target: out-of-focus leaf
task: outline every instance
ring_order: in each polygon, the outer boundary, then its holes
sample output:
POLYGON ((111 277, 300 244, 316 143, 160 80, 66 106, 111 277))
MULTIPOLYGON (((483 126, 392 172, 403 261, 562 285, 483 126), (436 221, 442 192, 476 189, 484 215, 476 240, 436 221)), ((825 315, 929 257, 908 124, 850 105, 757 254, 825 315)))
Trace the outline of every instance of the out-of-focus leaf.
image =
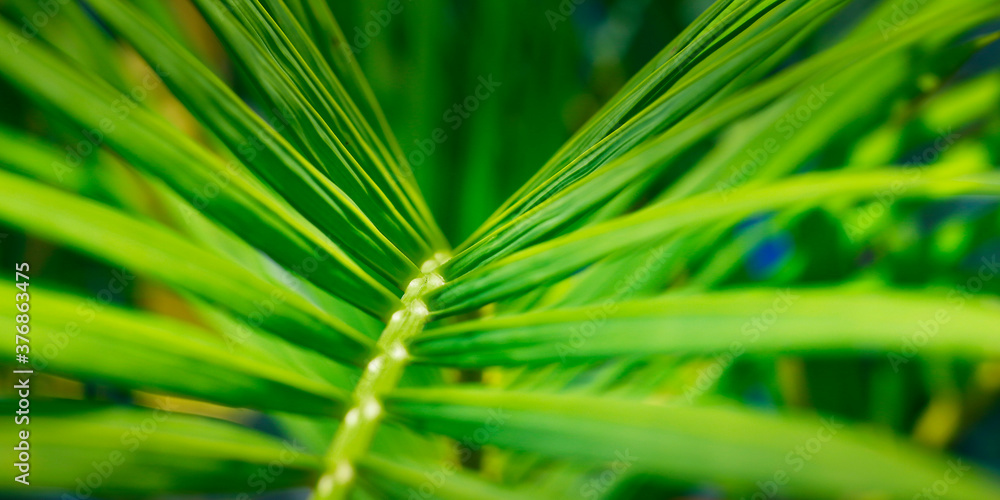
POLYGON ((265 281, 230 261, 204 250, 163 227, 131 217, 91 201, 73 196, 5 172, 0 172, 0 191, 5 201, 0 207, 0 219, 48 239, 74 247, 108 261, 147 275, 192 293, 245 317, 250 321, 258 318, 262 326, 278 335, 342 361, 362 365, 372 342, 367 337, 324 311, 286 287, 265 281))
POLYGON ((759 187, 738 190, 725 200, 717 193, 707 193, 652 207, 550 240, 478 269, 431 292, 429 299, 431 310, 442 316, 475 308, 522 291, 566 276, 599 259, 624 248, 660 241, 673 231, 684 228, 693 229, 699 224, 730 217, 736 218, 793 205, 804 205, 827 202, 834 197, 851 198, 875 196, 880 190, 889 189, 901 196, 923 196, 936 193, 951 196, 962 192, 1000 194, 1000 184, 995 176, 968 177, 959 175, 944 176, 901 171, 878 170, 861 174, 843 173, 813 173, 759 187))
MULTIPOLYGON (((89 132, 88 147, 97 149, 105 142, 125 157, 132 165, 143 169, 162 179, 196 208, 211 216, 290 269, 301 269, 306 261, 327 260, 307 277, 324 289, 343 298, 378 317, 388 316, 398 305, 397 295, 384 287, 284 202, 273 196, 237 163, 226 164, 177 130, 103 82, 80 72, 39 44, 11 45, 0 47, 0 72, 35 98, 55 106, 89 132)), ((15 28, 0 19, 0 28, 13 32, 15 28)), ((147 75, 146 85, 154 85, 155 75, 147 75)))
MULTIPOLYGON (((224 338, 195 326, 165 317, 103 305, 84 297, 68 295, 32 288, 30 302, 33 312, 30 333, 23 336, 31 350, 34 365, 40 371, 82 380, 100 380, 124 387, 170 393, 233 406, 334 416, 348 400, 346 372, 342 388, 315 379, 261 356, 254 357, 234 348, 243 338, 224 338)), ((0 314, 13 324, 16 310, 0 314)))
POLYGON ((434 498, 445 500, 465 500, 469 499, 496 500, 518 500, 537 499, 541 497, 528 491, 514 491, 484 481, 460 469, 458 464, 449 463, 430 468, 408 464, 404 462, 394 462, 376 455, 369 455, 362 460, 359 465, 371 478, 371 488, 381 490, 392 498, 405 498, 415 494, 425 498, 426 491, 431 491, 434 498), (400 484, 401 488, 393 488, 385 480, 400 484))
MULTIPOLYGON (((271 491, 308 484, 315 476, 319 458, 306 452, 293 442, 286 442, 228 422, 182 414, 168 399, 160 402, 155 409, 119 407, 71 401, 34 400, 32 404, 31 420, 28 428, 31 458, 30 489, 35 492, 73 492, 80 497, 112 497, 139 498, 167 493, 255 493, 261 484, 271 491)), ((24 485, 5 480, 3 489, 9 494, 25 495, 24 485)), ((8 418, 0 427, 7 435, 16 436, 20 427, 8 418)), ((6 462, 17 463, 14 446, 6 446, 3 455, 6 462)))
POLYGON ((880 35, 841 43, 746 90, 693 111, 675 125, 659 135, 607 160, 606 164, 562 188, 559 193, 542 200, 536 205, 485 234, 479 234, 461 246, 458 254, 443 267, 442 274, 447 278, 457 278, 482 265, 504 257, 544 237, 550 237, 597 210, 612 197, 625 190, 651 182, 655 173, 663 169, 690 147, 747 114, 818 82, 822 82, 843 70, 859 63, 875 59, 921 41, 932 33, 938 36, 960 33, 969 27, 1000 15, 1000 5, 977 6, 968 4, 953 12, 956 17, 947 19, 925 12, 905 25, 887 42, 880 35))
POLYGON ((906 364, 915 356, 949 356, 965 358, 1000 357, 1000 336, 989 328, 1000 321, 1000 301, 968 297, 956 290, 949 293, 911 293, 843 288, 828 289, 752 289, 688 295, 680 294, 642 300, 619 302, 612 300, 587 308, 557 309, 472 321, 426 331, 414 346, 413 352, 428 362, 469 366, 528 364, 619 356, 664 354, 761 353, 792 353, 804 356, 879 351, 889 353, 888 362, 906 364))
POLYGON ((951 485, 949 496, 970 500, 1000 495, 1000 483, 963 463, 937 456, 885 436, 851 428, 842 420, 769 415, 746 409, 718 407, 660 406, 613 398, 473 389, 428 389, 399 390, 386 407, 403 421, 421 430, 459 437, 484 428, 490 445, 597 464, 618 465, 618 470, 633 473, 647 472, 675 478, 693 485, 708 482, 720 484, 736 494, 751 492, 755 485, 778 481, 781 494, 814 498, 839 498, 847 496, 879 496, 907 498, 935 483, 957 463, 963 467, 963 478, 951 485))
POLYGON ((216 133, 257 175, 271 186, 312 222, 351 253, 352 257, 368 264, 400 285, 417 273, 416 268, 372 223, 351 198, 292 147, 275 129, 285 127, 280 114, 269 123, 257 115, 231 90, 181 45, 172 40, 153 23, 131 7, 116 0, 95 0, 93 4, 107 21, 129 38, 160 72, 169 86, 196 116, 216 133))

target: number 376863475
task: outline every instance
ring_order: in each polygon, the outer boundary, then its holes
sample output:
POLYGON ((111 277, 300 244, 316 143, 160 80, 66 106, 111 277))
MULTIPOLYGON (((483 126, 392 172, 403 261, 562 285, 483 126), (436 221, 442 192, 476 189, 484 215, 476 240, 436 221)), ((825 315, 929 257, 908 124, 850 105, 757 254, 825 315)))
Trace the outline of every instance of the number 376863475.
POLYGON ((29 343, 29 337, 30 327, 29 322, 30 318, 29 313, 30 308, 29 279, 28 273, 30 269, 28 263, 21 263, 16 265, 15 272, 15 286, 18 290, 15 294, 15 307, 19 313, 15 315, 15 345, 17 362, 24 363, 28 363, 29 343))

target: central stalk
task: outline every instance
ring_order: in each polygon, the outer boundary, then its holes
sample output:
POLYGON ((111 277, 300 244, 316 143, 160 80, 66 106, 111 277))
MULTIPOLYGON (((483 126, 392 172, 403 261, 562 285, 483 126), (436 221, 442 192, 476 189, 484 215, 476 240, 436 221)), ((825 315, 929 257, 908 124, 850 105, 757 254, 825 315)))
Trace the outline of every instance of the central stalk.
POLYGON ((440 253, 421 266, 421 276, 411 281, 401 300, 403 308, 392 315, 376 344, 376 354, 369 362, 353 392, 353 406, 345 415, 326 457, 326 472, 320 477, 313 500, 339 500, 346 497, 355 479, 355 465, 367 451, 383 417, 382 398, 396 387, 409 360, 408 343, 422 331, 430 312, 422 299, 427 293, 444 284, 444 279, 434 271, 449 258, 440 253))

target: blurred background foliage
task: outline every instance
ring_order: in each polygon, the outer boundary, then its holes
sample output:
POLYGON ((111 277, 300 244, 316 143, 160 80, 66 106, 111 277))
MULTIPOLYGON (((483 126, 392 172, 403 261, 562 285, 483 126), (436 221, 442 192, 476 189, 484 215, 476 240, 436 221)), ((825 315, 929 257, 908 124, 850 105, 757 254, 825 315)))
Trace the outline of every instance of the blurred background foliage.
MULTIPOLYGON (((409 161, 427 202, 453 246, 468 238, 639 70, 711 4, 707 1, 570 0, 402 0, 394 13, 385 0, 329 2, 409 161)), ((888 216, 852 235, 853 205, 812 207, 748 218, 733 226, 707 230, 703 246, 671 247, 682 254, 637 293, 641 296, 688 287, 719 288, 753 284, 806 286, 878 281, 897 286, 955 289, 977 276, 983 259, 1000 254, 1000 212, 992 199, 964 198, 939 201, 899 201, 888 216)), ((972 51, 912 47, 898 59, 868 65, 840 79, 835 102, 785 146, 783 159, 795 173, 895 164, 925 166, 942 156, 973 157, 993 166, 1000 162, 1000 45, 991 43, 972 51), (941 138, 956 137, 943 148, 941 138)), ((805 409, 913 437, 919 445, 953 453, 1000 474, 1000 364, 944 357, 903 365, 897 372, 879 351, 855 351, 848 357, 833 349, 804 358, 766 353, 732 360, 708 397, 736 400, 769 412, 779 408, 805 409)), ((0 223, 0 249, 5 270, 26 259, 33 264, 32 279, 60 291, 99 298, 87 306, 97 310, 109 303, 154 312, 197 326, 207 323, 200 311, 162 283, 141 277, 116 278, 116 268, 0 223), (100 299, 115 278, 124 286, 100 299)), ((455 372, 453 380, 484 378, 487 383, 540 390, 623 393, 659 383, 679 391, 717 358, 685 355, 586 363, 553 377, 551 367, 455 372)), ((123 89, 135 88, 152 71, 133 49, 117 42, 89 8, 72 5, 39 31, 38 39, 123 89)), ((160 221, 183 232, 192 231, 163 202, 163 187, 150 183, 109 153, 100 153, 56 183, 49 172, 5 162, 12 171, 160 221)), ((228 58, 222 45, 187 0, 136 0, 136 4, 184 42, 252 106, 261 103, 248 76, 228 58)), ((666 197, 693 165, 728 165, 760 135, 761 140, 784 110, 778 105, 741 120, 690 148, 640 197, 635 206, 666 197)), ((80 129, 1 80, 0 123, 27 136, 5 135, 0 146, 11 152, 39 138, 68 147, 81 139, 80 129)), ((880 8, 889 17, 894 2, 856 0, 810 32, 757 78, 773 74, 834 45, 880 8)), ((468 460, 490 477, 512 485, 550 471, 588 471, 530 455, 501 452, 468 460)), ((586 296, 588 279, 601 280, 600 273, 581 273, 572 285, 551 284, 494 306, 500 311, 592 304, 602 295, 586 296)), ((44 374, 37 377, 37 393, 113 402, 149 402, 150 395, 101 382, 80 382, 44 374)), ((712 488, 693 489, 657 477, 638 475, 602 493, 605 498, 723 497, 712 488)), ((179 399, 173 402, 186 412, 223 418, 275 435, 286 436, 295 419, 179 399)), ((218 143, 161 84, 140 104, 164 116, 184 132, 218 151, 218 143)), ((4 0, 0 12, 15 25, 38 9, 35 0, 4 0)), ((309 463, 267 489, 299 485, 312 478, 309 463)), ((358 313, 343 319, 365 333, 379 328, 369 316, 358 313)), ((992 23, 962 37, 963 42, 990 35, 1000 27, 992 23)), ((1000 280, 985 282, 976 295, 1000 294, 1000 280)), ((582 489, 564 485, 556 472, 547 492, 582 489)), ((81 418, 79 433, 101 424, 81 418)), ((122 423, 132 418, 126 409, 114 410, 122 423)), ((13 380, 4 374, 8 397, 13 380)), ((301 488, 288 497, 304 497, 301 488)))
POLYGON ((400 22, 379 22, 389 17, 383 1, 342 2, 332 5, 359 60, 384 105, 405 151, 423 162, 411 162, 417 178, 444 230, 454 242, 462 241, 526 180, 635 73, 711 3, 703 1, 679 2, 630 1, 596 2, 452 2, 438 0, 422 2, 401 1, 400 22), (481 77, 491 77, 502 85, 471 109, 465 109, 466 99, 475 95, 481 77), (428 144, 436 128, 444 129, 447 139, 441 143, 428 144))

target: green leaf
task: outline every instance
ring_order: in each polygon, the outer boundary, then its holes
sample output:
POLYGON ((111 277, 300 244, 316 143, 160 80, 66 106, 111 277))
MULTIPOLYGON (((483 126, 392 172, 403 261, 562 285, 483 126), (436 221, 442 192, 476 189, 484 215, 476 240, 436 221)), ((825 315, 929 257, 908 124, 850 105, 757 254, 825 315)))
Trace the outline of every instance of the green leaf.
POLYGON ((892 366, 909 363, 914 356, 973 358, 1000 358, 1000 338, 990 332, 989 325, 1000 322, 1000 301, 970 297, 958 289, 945 293, 865 290, 839 287, 831 289, 748 289, 699 294, 674 294, 650 299, 627 301, 608 300, 592 307, 547 310, 460 323, 425 331, 413 346, 413 354, 428 363, 465 366, 513 365, 586 360, 623 356, 711 354, 776 353, 829 356, 868 352, 884 352, 892 366))
POLYGON ((692 485, 708 482, 722 485, 736 497, 773 482, 781 495, 813 498, 876 497, 909 498, 935 483, 958 464, 963 475, 948 491, 951 498, 971 499, 988 498, 1000 494, 1000 483, 958 460, 949 460, 888 437, 848 426, 842 419, 768 415, 746 409, 721 407, 662 406, 606 397, 574 396, 557 394, 446 388, 401 390, 388 403, 386 408, 407 424, 426 431, 458 437, 486 428, 490 445, 594 464, 604 463, 622 473, 647 473, 668 476, 692 485))
POLYGON ((465 500, 469 499, 494 500, 525 500, 531 498, 541 498, 537 495, 526 491, 516 492, 487 482, 461 470, 457 464, 449 463, 441 464, 433 468, 408 464, 400 461, 394 462, 376 455, 368 455, 359 464, 361 470, 371 478, 371 488, 382 490, 387 497, 396 498, 409 498, 415 494, 422 498, 427 498, 427 491, 435 498, 443 500, 465 500), (403 488, 390 488, 386 480, 400 484, 403 488))
POLYGON ((274 128, 285 128, 280 110, 269 122, 258 116, 230 89, 181 45, 171 39, 151 21, 131 7, 116 0, 94 0, 93 5, 114 28, 122 32, 164 77, 167 84, 195 115, 223 140, 234 155, 238 155, 258 176, 272 187, 321 230, 350 252, 352 257, 380 271, 399 286, 417 274, 416 266, 383 236, 356 204, 342 190, 304 158, 274 128))
MULTIPOLYGON (((812 24, 816 17, 845 2, 841 0, 827 0, 811 2, 797 0, 785 4, 755 24, 756 16, 750 12, 759 2, 745 2, 713 26, 706 28, 704 39, 696 38, 672 60, 653 75, 650 84, 654 87, 671 83, 671 76, 679 79, 662 95, 606 136, 580 137, 581 144, 571 144, 569 151, 557 153, 550 177, 529 192, 518 193, 510 208, 488 222, 472 239, 482 236, 482 231, 511 220, 559 192, 567 186, 613 160, 651 137, 676 124, 711 98, 726 95, 721 90, 730 87, 726 92, 732 93, 732 83, 735 77, 760 62, 812 24), (701 62, 681 79, 677 71, 700 60, 703 46, 725 36, 734 22, 742 19, 747 16, 744 28, 726 47, 731 49, 701 62)), ((647 98, 648 88, 636 88, 631 97, 637 101, 647 98)), ((612 120, 620 115, 623 110, 614 109, 620 103, 612 102, 610 111, 612 120)), ((761 8, 766 11, 770 1, 761 8)))
MULTIPOLYGON (((311 43, 292 45, 285 30, 296 40, 308 42, 297 23, 292 21, 281 28, 259 3, 227 2, 228 9, 215 2, 200 0, 196 3, 226 43, 229 50, 252 76, 259 93, 267 98, 269 106, 283 111, 290 127, 286 136, 293 140, 298 149, 333 179, 388 238, 418 263, 434 254, 426 241, 436 229, 420 225, 423 221, 410 197, 420 193, 405 190, 397 180, 401 176, 388 166, 396 161, 373 132, 334 74, 311 43)), ((282 8, 273 8, 273 12, 283 15, 283 19, 292 20, 290 13, 282 8)))
POLYGON ((735 26, 752 8, 763 2, 757 1, 734 2, 730 0, 718 0, 695 20, 691 25, 641 69, 592 117, 555 154, 552 158, 507 201, 468 241, 474 241, 486 232, 508 217, 506 213, 511 206, 525 203, 528 195, 544 184, 551 182, 551 177, 620 126, 628 115, 633 115, 654 97, 662 94, 664 89, 677 80, 703 58, 705 52, 711 52, 729 29, 741 29, 735 26))
POLYGON ((563 187, 558 194, 539 201, 537 205, 489 232, 470 239, 441 271, 447 279, 457 278, 482 265, 504 257, 545 237, 550 237, 591 214, 609 199, 625 190, 648 184, 674 161, 683 158, 684 151, 748 114, 786 97, 789 93, 802 92, 824 82, 847 68, 898 51, 931 35, 953 35, 994 17, 1000 16, 1000 7, 992 5, 986 7, 967 4, 949 13, 955 17, 934 16, 926 12, 904 24, 888 42, 880 35, 845 41, 743 92, 715 101, 690 113, 682 120, 659 135, 613 158, 586 176, 563 187))
MULTIPOLYGON (((30 333, 24 336, 29 343, 33 365, 38 371, 61 375, 80 380, 100 380, 124 387, 169 393, 237 407, 327 415, 340 414, 350 395, 345 389, 350 374, 341 367, 343 383, 339 386, 301 374, 302 368, 276 362, 275 344, 269 356, 253 355, 239 345, 247 340, 241 337, 226 337, 199 327, 162 316, 123 309, 83 297, 63 294, 32 287, 30 303, 33 312, 30 333)), ((16 311, 12 310, 0 315, 13 324, 16 311)), ((262 335, 243 326, 245 336, 262 335)), ((125 280, 131 276, 127 273, 118 272, 125 280)))
MULTIPOLYGON (((191 204, 243 237, 289 269, 298 272, 307 261, 329 260, 328 264, 308 274, 308 278, 324 289, 343 298, 378 317, 386 317, 397 308, 398 297, 373 279, 340 249, 286 204, 273 196, 236 162, 225 163, 171 126, 103 82, 81 73, 38 44, 7 45, 0 50, 0 72, 32 97, 55 106, 90 134, 85 151, 91 151, 107 142, 131 164, 161 179, 191 204)), ((52 166, 60 171, 71 171, 75 165, 60 163, 52 166)), ((0 20, 0 28, 13 32, 15 28, 5 21, 0 20)), ((147 75, 147 87, 158 80, 147 75)), ((136 92, 147 92, 141 85, 136 92)))
POLYGON ((246 318, 248 322, 260 322, 262 327, 290 341, 316 350, 341 361, 362 365, 372 343, 367 337, 323 311, 285 286, 267 282, 229 260, 207 251, 154 223, 142 221, 96 203, 46 187, 5 172, 0 172, 0 193, 6 201, 0 207, 0 219, 50 240, 71 246, 109 262, 190 292, 246 318))
MULTIPOLYGON (((137 498, 174 493, 253 493, 262 484, 270 491, 308 484, 319 465, 318 457, 308 454, 297 443, 284 441, 228 422, 182 414, 173 401, 157 400, 155 408, 129 408, 70 401, 35 400, 32 404, 29 427, 30 459, 30 490, 37 492, 72 492, 79 497, 115 497, 137 498)), ((25 495, 25 486, 6 480, 2 489, 10 494, 25 495)), ((5 419, 0 430, 14 437, 23 426, 15 426, 12 419, 5 419)), ((4 447, 4 461, 12 464, 18 461, 13 446, 4 447)))
POLYGON ((924 196, 935 193, 949 195, 964 192, 997 194, 1000 186, 995 177, 942 176, 914 171, 878 170, 859 174, 833 172, 805 174, 761 187, 750 187, 738 190, 725 199, 718 193, 707 193, 648 208, 538 244, 476 270, 433 291, 428 298, 430 308, 440 317, 472 309, 564 277, 614 252, 639 245, 655 243, 678 229, 691 229, 712 221, 743 217, 792 205, 801 206, 824 203, 837 198, 874 197, 879 191, 888 190, 900 197, 924 196))

